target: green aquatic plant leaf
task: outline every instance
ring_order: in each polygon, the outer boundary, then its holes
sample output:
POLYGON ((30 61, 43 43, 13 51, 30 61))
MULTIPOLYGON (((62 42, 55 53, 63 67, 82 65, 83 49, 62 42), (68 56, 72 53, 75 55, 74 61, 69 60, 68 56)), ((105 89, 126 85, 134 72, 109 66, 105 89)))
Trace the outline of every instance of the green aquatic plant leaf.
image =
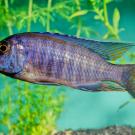
POLYGON ((85 15, 90 11, 86 10, 80 10, 75 12, 68 18, 72 19, 79 16, 85 15))
POLYGON ((95 20, 101 20, 99 19, 104 20, 103 15, 103 9, 99 9, 101 10, 97 9, 96 11, 97 13, 94 17, 95 20))
POLYGON ((106 0, 106 2, 107 4, 112 2, 114 0, 106 0))
POLYGON ((116 33, 120 32, 119 31, 119 27, 120 15, 119 11, 116 7, 114 10, 113 17, 113 26, 116 33))

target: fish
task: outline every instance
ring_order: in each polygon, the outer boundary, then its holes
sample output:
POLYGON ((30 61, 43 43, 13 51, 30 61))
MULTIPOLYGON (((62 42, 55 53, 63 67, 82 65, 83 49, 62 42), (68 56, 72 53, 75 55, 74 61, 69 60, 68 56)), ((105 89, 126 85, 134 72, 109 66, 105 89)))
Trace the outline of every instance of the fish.
POLYGON ((33 83, 44 85, 56 85, 60 86, 62 85, 76 89, 93 92, 106 91, 127 91, 133 96, 135 96, 135 64, 114 64, 110 62, 118 59, 135 46, 134 43, 115 42, 107 41, 101 41, 91 40, 83 38, 79 38, 72 36, 62 34, 45 32, 44 33, 36 32, 25 32, 12 35, 0 41, 0 73, 10 77, 28 82, 33 83))

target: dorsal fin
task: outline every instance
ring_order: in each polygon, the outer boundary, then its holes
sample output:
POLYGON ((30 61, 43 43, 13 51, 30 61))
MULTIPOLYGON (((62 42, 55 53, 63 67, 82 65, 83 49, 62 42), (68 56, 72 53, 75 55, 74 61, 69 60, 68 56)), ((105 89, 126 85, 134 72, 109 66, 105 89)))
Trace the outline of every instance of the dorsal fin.
POLYGON ((83 46, 97 53, 102 57, 107 60, 115 60, 119 58, 126 52, 134 46, 135 46, 135 44, 134 43, 130 43, 114 42, 107 42, 91 40, 78 38, 73 36, 64 35, 56 33, 51 33, 47 32, 45 33, 39 33, 42 34, 47 35, 58 39, 73 43, 78 45, 83 46))

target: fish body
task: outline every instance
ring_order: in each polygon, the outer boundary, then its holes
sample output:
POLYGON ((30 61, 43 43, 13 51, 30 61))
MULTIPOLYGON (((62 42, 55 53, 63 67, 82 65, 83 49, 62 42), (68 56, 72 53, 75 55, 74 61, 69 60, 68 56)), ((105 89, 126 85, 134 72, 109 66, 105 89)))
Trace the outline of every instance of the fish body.
POLYGON ((5 39, 0 42, 0 72, 11 77, 30 82, 34 83, 43 84, 47 84, 64 85, 75 88, 83 90, 97 91, 106 90, 112 90, 113 86, 117 85, 116 89, 117 88, 121 90, 130 88, 134 89, 133 81, 134 77, 132 72, 134 68, 134 65, 117 65, 109 63, 108 60, 113 60, 119 58, 121 55, 134 46, 134 44, 130 44, 107 42, 102 42, 91 40, 81 39, 65 35, 46 33, 21 33, 9 37, 5 39))

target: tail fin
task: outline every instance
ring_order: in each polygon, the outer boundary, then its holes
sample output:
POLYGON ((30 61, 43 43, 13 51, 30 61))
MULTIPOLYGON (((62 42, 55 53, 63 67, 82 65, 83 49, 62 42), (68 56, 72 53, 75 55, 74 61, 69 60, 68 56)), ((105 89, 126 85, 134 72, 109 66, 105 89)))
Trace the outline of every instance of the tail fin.
POLYGON ((134 97, 135 97, 135 65, 128 65, 128 67, 126 71, 124 73, 123 71, 123 76, 122 77, 123 83, 125 86, 127 91, 134 97))

